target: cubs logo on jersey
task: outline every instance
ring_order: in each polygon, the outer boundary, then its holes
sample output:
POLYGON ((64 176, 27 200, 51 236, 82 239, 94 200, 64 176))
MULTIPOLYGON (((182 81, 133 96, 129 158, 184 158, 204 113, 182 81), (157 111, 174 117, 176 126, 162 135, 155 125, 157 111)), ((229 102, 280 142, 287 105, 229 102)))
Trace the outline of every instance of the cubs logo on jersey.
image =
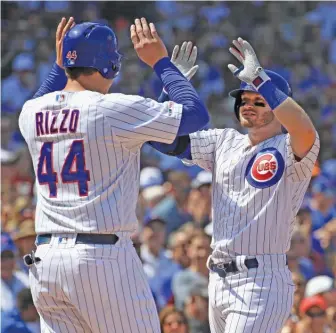
POLYGON ((283 174, 284 170, 284 160, 281 154, 277 149, 273 148, 265 148, 256 154, 250 161, 247 166, 245 176, 249 184, 254 187, 262 189, 265 188, 270 187, 277 183, 281 178, 283 174))

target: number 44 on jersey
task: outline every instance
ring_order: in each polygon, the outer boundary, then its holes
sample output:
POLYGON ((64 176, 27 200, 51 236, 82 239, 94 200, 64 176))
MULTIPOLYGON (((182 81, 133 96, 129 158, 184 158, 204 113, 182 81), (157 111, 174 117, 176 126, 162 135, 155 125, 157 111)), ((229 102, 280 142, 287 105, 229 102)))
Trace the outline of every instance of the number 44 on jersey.
MULTIPOLYGON (((90 181, 90 174, 89 170, 86 170, 85 164, 84 145, 83 140, 74 140, 71 146, 68 154, 64 162, 60 176, 63 183, 76 183, 77 181, 79 194, 82 198, 88 195, 88 181, 90 181)), ((58 176, 53 167, 53 142, 45 142, 41 148, 39 160, 38 164, 37 177, 40 185, 49 185, 49 198, 57 198, 57 192, 58 176)))

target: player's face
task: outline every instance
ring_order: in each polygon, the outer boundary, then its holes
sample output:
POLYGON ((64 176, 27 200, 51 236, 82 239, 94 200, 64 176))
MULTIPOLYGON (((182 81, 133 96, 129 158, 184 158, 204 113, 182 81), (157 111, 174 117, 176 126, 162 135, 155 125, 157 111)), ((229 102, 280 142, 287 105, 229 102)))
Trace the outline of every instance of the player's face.
POLYGON ((239 110, 240 122, 243 127, 250 128, 259 128, 267 125, 273 121, 275 117, 271 110, 270 106, 268 104, 265 100, 260 94, 252 92, 244 92, 241 97, 241 104, 239 110))

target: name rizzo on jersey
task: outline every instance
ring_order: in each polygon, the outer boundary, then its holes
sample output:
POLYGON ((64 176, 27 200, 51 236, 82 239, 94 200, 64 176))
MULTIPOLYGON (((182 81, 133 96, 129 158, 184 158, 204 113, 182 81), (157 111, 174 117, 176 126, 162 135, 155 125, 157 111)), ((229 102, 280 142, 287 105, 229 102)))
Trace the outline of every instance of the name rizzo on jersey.
POLYGON ((171 144, 176 137, 182 114, 182 106, 171 101, 163 103, 133 95, 111 94, 103 95, 96 92, 82 91, 80 92, 54 92, 26 102, 19 118, 19 126, 30 151, 36 176, 37 197, 36 220, 36 233, 74 233, 78 232, 93 233, 134 233, 138 227, 138 222, 135 214, 139 188, 140 150, 143 143, 151 140, 171 144))

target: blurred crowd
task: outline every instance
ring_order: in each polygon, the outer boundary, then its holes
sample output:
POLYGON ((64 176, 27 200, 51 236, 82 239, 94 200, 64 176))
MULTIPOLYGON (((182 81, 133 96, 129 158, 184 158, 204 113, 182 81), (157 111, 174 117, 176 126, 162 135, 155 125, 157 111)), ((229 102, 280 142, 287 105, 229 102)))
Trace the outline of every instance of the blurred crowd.
MULTIPOLYGON (((129 2, 15 1, 2 3, 1 65, 2 69, 1 92, 1 204, 1 314, 2 332, 34 333, 39 331, 38 315, 34 307, 28 285, 28 270, 21 258, 35 247, 34 217, 36 201, 33 172, 28 151, 18 130, 17 119, 23 103, 33 95, 48 74, 55 59, 54 44, 55 29, 60 17, 74 15, 76 22, 85 21, 106 22, 114 27, 124 58, 121 73, 112 86, 112 91, 158 98, 162 87, 152 70, 137 59, 129 37, 129 27, 134 17, 145 16, 155 23, 169 51, 185 40, 191 40, 198 46, 199 54, 197 62, 200 67, 192 82, 208 107, 211 117, 211 127, 231 127, 241 130, 233 114, 233 100, 227 96, 228 91, 239 85, 226 67, 232 60, 228 47, 232 39, 240 36, 250 41, 256 50, 262 65, 283 75, 291 84, 295 98, 305 109, 317 127, 321 140, 321 152, 313 172, 313 177, 303 204, 298 214, 288 256, 288 263, 296 286, 294 307, 281 333, 323 333, 336 331, 336 296, 335 287, 336 265, 336 155, 336 2, 265 2, 261 1, 239 2, 129 2)), ((206 261, 211 249, 212 222, 211 215, 211 174, 196 167, 186 167, 176 158, 164 156, 145 144, 142 150, 139 199, 137 211, 140 227, 132 239, 141 259, 160 314, 162 333, 209 333, 207 312, 208 294, 207 289, 208 275, 206 261)))

